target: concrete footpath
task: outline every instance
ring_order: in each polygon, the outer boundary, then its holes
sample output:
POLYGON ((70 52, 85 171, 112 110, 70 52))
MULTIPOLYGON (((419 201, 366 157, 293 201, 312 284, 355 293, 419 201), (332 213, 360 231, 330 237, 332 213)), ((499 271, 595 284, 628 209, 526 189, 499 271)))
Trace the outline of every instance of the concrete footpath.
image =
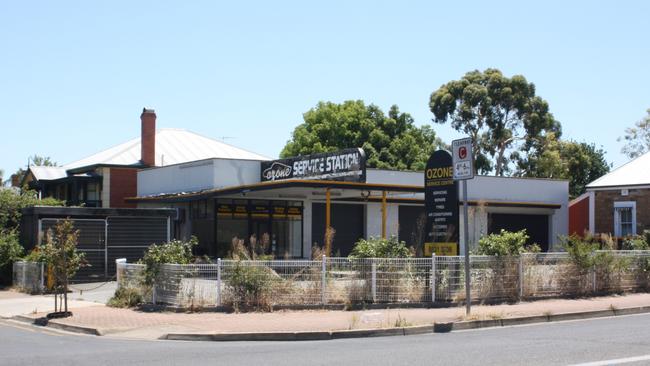
MULTIPOLYGON (((650 294, 644 293, 579 299, 557 299, 499 305, 478 305, 472 307, 472 316, 465 317, 465 307, 425 309, 393 309, 350 311, 311 310, 299 311, 278 311, 271 313, 244 313, 232 314, 208 312, 202 313, 146 312, 132 309, 118 309, 87 301, 72 301, 69 306, 74 314, 71 318, 50 321, 49 326, 76 332, 123 338, 146 339, 222 340, 300 340, 371 336, 404 335, 492 326, 498 326, 583 318, 622 315, 633 313, 650 312, 650 294)), ((51 296, 30 296, 0 290, 0 315, 30 322, 45 316, 49 309, 42 307, 46 300, 52 302, 51 296)))

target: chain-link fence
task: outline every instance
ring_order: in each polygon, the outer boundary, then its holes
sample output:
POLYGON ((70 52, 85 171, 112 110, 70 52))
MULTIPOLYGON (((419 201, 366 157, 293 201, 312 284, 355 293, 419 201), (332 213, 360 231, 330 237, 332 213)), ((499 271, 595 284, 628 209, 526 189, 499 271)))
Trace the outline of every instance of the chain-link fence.
MULTIPOLYGON (((141 289, 144 296, 154 302, 183 307, 230 306, 235 305, 260 306, 287 306, 368 303, 462 303, 465 299, 465 283, 464 256, 435 256, 431 258, 352 259, 348 258, 324 258, 320 260, 286 260, 252 261, 219 260, 214 263, 182 265, 168 264, 160 266, 151 286, 145 286, 144 266, 139 264, 118 263, 118 285, 141 289)), ((580 266, 566 253, 550 253, 528 254, 515 257, 471 256, 470 280, 472 301, 516 301, 522 299, 570 296, 645 290, 650 289, 650 251, 602 251, 594 254, 594 260, 587 262, 589 266, 580 266)))
POLYGON ((45 288, 45 267, 43 263, 17 261, 13 263, 13 286, 21 291, 33 294, 42 293, 45 288))

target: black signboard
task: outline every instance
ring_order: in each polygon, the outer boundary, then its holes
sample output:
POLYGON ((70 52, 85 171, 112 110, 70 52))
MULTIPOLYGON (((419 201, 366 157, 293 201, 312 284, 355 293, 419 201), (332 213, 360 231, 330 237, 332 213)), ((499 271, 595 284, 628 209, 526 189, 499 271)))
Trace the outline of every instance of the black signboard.
POLYGON ((261 182, 294 179, 329 180, 342 181, 365 182, 366 176, 366 160, 364 151, 359 148, 354 148, 328 153, 323 153, 290 158, 264 162, 261 165, 261 182))
POLYGON ((453 178, 452 155, 448 152, 441 149, 432 154, 427 163, 425 173, 425 200, 426 224, 425 255, 430 255, 433 251, 438 255, 457 255, 458 251, 459 222, 458 195, 457 186, 453 178))

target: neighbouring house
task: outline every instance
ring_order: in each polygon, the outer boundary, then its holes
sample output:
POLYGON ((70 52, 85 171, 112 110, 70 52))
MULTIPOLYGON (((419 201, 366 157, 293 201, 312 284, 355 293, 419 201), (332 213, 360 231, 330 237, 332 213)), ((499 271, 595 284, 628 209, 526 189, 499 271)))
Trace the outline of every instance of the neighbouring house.
POLYGON ((70 206, 100 207, 107 208, 131 208, 136 207, 135 203, 125 201, 126 197, 137 196, 137 171, 144 168, 157 167, 194 161, 210 158, 229 158, 267 160, 268 158, 189 131, 178 129, 156 129, 156 112, 152 109, 143 109, 141 116, 141 136, 87 157, 60 167, 30 166, 21 184, 39 192, 42 197, 53 197, 64 201, 70 206))
POLYGON ((586 193, 571 201, 569 205, 569 232, 573 234, 582 235, 586 232, 597 234, 610 234, 617 238, 640 234, 645 230, 650 230, 650 176, 650 153, 646 153, 588 184, 586 193))

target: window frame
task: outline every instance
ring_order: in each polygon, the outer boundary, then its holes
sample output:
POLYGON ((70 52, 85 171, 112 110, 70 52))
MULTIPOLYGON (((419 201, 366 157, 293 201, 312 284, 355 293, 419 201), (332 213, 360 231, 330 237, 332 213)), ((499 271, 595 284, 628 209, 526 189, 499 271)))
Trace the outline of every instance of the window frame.
POLYGON ((621 220, 620 209, 631 209, 631 218, 632 230, 631 235, 636 235, 637 231, 636 201, 615 201, 614 204, 614 233, 615 237, 622 237, 622 224, 621 220))

